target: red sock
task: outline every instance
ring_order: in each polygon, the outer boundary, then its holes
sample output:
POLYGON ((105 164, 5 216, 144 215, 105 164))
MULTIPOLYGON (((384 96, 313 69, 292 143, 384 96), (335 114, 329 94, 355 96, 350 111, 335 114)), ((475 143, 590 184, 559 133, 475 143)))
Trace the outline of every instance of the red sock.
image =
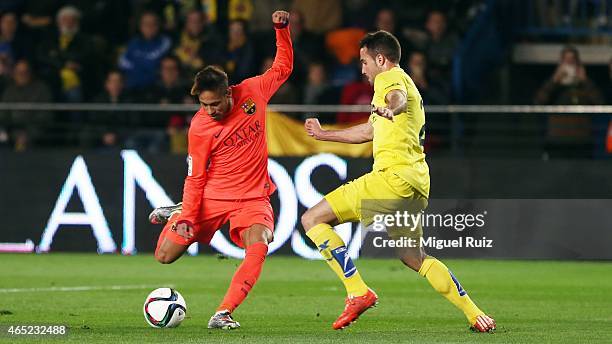
POLYGON ((216 311, 227 310, 231 313, 241 304, 257 281, 261 272, 266 255, 269 247, 264 243, 258 242, 247 247, 244 260, 235 273, 228 290, 221 304, 216 311))

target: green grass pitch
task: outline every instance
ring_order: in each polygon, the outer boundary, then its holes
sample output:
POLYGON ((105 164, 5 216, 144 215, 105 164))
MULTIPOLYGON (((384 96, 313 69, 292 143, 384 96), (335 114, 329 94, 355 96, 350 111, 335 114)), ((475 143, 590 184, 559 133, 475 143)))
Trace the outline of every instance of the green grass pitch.
POLYGON ((612 343, 612 262, 499 261, 495 260, 447 260, 446 264, 450 267, 479 306, 498 321, 498 331, 494 334, 478 334, 469 332, 463 315, 428 286, 427 281, 394 260, 358 259, 356 263, 364 279, 379 295, 381 304, 363 315, 357 323, 343 331, 332 331, 331 323, 343 308, 344 289, 324 262, 277 256, 269 257, 259 282, 246 301, 234 314, 243 327, 234 331, 211 331, 206 328, 207 321, 224 294, 238 261, 210 256, 184 257, 170 266, 158 264, 151 255, 125 256, 81 254, 21 255, 1 254, 0 259, 0 327, 6 331, 6 325, 64 324, 69 326, 69 335, 61 337, 11 337, 0 333, 0 342, 149 343, 366 343, 612 343), (185 297, 188 306, 187 317, 180 327, 173 329, 153 329, 145 323, 142 313, 144 298, 153 288, 172 285, 185 297), (38 288, 72 287, 90 287, 95 289, 76 291, 53 291, 38 288), (125 286, 129 289, 110 290, 108 286, 125 286))

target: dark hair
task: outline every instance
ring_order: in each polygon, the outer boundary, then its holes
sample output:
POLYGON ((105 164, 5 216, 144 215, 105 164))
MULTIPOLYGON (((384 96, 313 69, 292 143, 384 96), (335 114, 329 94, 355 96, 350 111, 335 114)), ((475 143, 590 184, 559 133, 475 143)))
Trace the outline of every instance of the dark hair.
POLYGON ((198 72, 195 77, 193 86, 192 86, 190 94, 195 96, 199 96, 202 91, 206 91, 225 92, 228 87, 228 78, 226 73, 220 68, 216 66, 207 66, 198 72))
POLYGON ((160 24, 160 16, 155 11, 146 9, 148 10, 146 10, 142 11, 138 17, 138 22, 139 24, 142 19, 142 18, 149 15, 154 17, 157 21, 158 24, 160 24))
POLYGON ((368 33, 360 42, 360 48, 366 47, 371 56, 374 57, 380 53, 393 63, 399 63, 401 56, 401 47, 396 37, 387 31, 381 30, 373 33, 368 33))
POLYGON ((120 75, 123 80, 124 76, 123 73, 120 69, 112 68, 106 74, 106 78, 107 78, 112 74, 116 74, 120 75))
POLYGON ((562 57, 567 53, 573 53, 576 59, 577 64, 580 65, 581 63, 580 55, 578 50, 576 47, 569 45, 565 46, 564 46, 561 52, 560 56, 562 57))
POLYGON ((243 19, 234 19, 229 22, 228 27, 234 23, 238 23, 242 26, 243 32, 246 35, 248 35, 250 29, 249 26, 249 22, 243 19))
POLYGON ((176 55, 172 54, 165 54, 160 61, 160 66, 161 64, 161 62, 165 60, 173 60, 179 70, 180 71, 182 67, 181 61, 180 60, 176 55))

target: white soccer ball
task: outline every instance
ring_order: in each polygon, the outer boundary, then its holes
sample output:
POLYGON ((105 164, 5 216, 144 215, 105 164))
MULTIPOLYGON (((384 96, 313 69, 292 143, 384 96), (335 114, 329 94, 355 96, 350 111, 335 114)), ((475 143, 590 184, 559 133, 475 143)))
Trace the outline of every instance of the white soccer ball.
POLYGON ((186 304, 184 299, 179 292, 171 288, 158 288, 150 293, 146 299, 143 308, 144 316, 147 323, 151 326, 157 328, 162 328, 177 327, 184 320, 186 313, 186 304))

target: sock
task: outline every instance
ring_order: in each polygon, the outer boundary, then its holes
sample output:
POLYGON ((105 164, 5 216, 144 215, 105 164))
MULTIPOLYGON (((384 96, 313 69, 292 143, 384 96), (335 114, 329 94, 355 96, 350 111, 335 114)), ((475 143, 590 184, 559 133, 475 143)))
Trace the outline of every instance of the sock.
POLYGON ((429 282, 434 289, 452 303, 458 308, 463 311, 470 324, 474 324, 478 315, 484 314, 474 303, 470 298, 457 279, 453 274, 442 262, 431 256, 427 256, 418 272, 422 276, 426 277, 429 282))
POLYGON ((331 226, 327 224, 318 224, 305 233, 317 246, 321 254, 325 259, 330 267, 337 275, 343 283, 349 296, 360 296, 365 295, 368 291, 368 287, 364 282, 348 254, 348 251, 345 244, 338 234, 334 232, 331 226))
POLYGON ((264 243, 258 242, 247 247, 245 257, 243 261, 236 271, 225 296, 216 312, 226 310, 231 313, 241 304, 257 281, 261 272, 268 250, 268 246, 264 243))

